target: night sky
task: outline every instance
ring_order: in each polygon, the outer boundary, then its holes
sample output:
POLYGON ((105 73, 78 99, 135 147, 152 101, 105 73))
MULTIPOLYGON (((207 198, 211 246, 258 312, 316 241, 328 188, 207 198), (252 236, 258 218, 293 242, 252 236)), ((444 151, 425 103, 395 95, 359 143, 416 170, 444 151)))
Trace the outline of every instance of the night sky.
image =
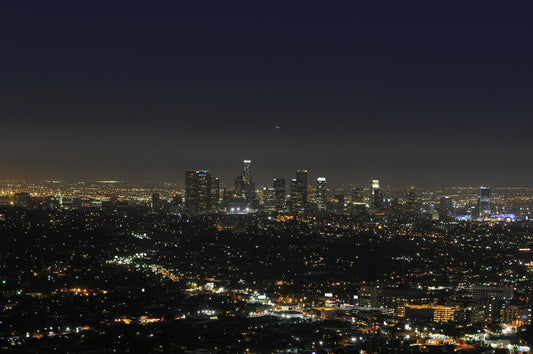
POLYGON ((1 132, 0 178, 44 178, 159 180, 182 182, 184 169, 209 169, 229 186, 241 171, 242 159, 253 159, 254 178, 260 183, 269 183, 273 177, 292 177, 296 169, 310 169, 311 178, 326 176, 330 185, 345 183, 369 184, 374 177, 389 185, 533 185, 532 143, 533 119, 533 6, 528 2, 476 1, 438 2, 355 2, 317 2, 302 2, 303 7, 269 7, 270 2, 199 1, 182 2, 4 1, 0 4, 1 50, 0 106, 1 132))

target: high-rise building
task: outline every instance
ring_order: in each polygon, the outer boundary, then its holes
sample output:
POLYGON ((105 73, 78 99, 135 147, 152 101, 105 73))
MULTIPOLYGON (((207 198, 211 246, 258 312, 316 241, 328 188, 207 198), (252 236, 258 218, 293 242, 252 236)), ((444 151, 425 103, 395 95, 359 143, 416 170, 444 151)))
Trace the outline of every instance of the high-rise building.
POLYGON ((219 187, 218 178, 212 177, 208 170, 187 170, 185 173, 185 206, 189 213, 196 214, 208 212, 218 207, 219 191, 219 187))
POLYGON ((352 189, 352 202, 357 203, 363 203, 364 201, 364 192, 363 188, 359 187, 356 187, 352 189))
POLYGON ((406 214, 411 216, 415 215, 416 211, 416 193, 415 191, 412 187, 411 189, 407 191, 405 208, 406 214))
POLYGON ((255 184, 252 180, 251 169, 251 160, 243 160, 243 174, 238 176, 235 181, 235 188, 236 194, 238 198, 242 198, 247 206, 252 206, 255 202, 256 197, 255 192, 255 184))
POLYGON ((379 210, 377 209, 382 209, 384 205, 384 194, 382 189, 378 188, 373 191, 373 205, 374 209, 379 210))
POLYGON ((210 187, 210 204, 209 208, 212 209, 217 209, 219 205, 220 195, 220 190, 219 179, 220 178, 211 176, 210 187))
POLYGON ((238 175, 240 176, 237 176, 234 183, 235 189, 235 193, 237 198, 245 198, 246 192, 245 184, 244 184, 242 175, 238 175))
POLYGON ((286 194, 285 187, 286 189, 285 179, 283 178, 275 178, 273 181, 273 185, 275 196, 275 210, 278 212, 282 212, 286 208, 285 204, 286 194))
POLYGON ((56 197, 58 204, 60 208, 63 206, 63 200, 61 192, 62 191, 58 188, 56 193, 56 197))
POLYGON ((211 177, 208 170, 201 170, 196 172, 196 180, 198 187, 198 196, 197 203, 199 211, 206 211, 210 209, 211 195, 211 177))
POLYGON ((372 180, 371 185, 371 196, 372 206, 374 209, 378 209, 382 208, 383 204, 383 192, 380 188, 379 180, 372 180))
POLYGON ((307 189, 308 185, 307 182, 308 170, 296 170, 296 178, 291 180, 291 205, 293 211, 300 211, 305 209, 307 205, 307 189))
POLYGON ((326 178, 322 177, 318 177, 317 179, 316 192, 316 197, 317 211, 322 212, 326 210, 327 196, 327 191, 326 178))
POLYGON ((270 212, 276 211, 276 192, 275 188, 271 187, 266 188, 266 186, 263 191, 264 195, 264 210, 270 212))
POLYGON ((243 173, 243 183, 245 184, 249 184, 252 182, 251 177, 251 160, 244 160, 243 162, 244 166, 243 173))
POLYGON ((444 196, 440 198, 438 210, 440 218, 443 218, 450 217, 452 213, 453 209, 453 203, 452 199, 448 196, 444 196))
POLYGON ((490 189, 489 187, 481 186, 479 189, 478 207, 479 213, 479 217, 482 219, 490 216, 491 214, 491 198, 490 189))

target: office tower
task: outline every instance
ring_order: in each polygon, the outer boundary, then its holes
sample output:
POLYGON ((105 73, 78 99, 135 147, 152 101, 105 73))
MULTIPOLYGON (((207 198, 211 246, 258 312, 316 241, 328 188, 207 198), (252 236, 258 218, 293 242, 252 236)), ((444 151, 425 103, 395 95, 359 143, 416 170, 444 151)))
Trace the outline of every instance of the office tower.
POLYGON ((196 181, 196 170, 185 170, 185 206, 187 210, 191 211, 196 208, 197 202, 198 187, 196 181))
POLYGON ((205 211, 209 210, 211 199, 211 185, 210 187, 211 180, 211 176, 207 170, 201 170, 196 172, 196 179, 198 187, 198 196, 197 203, 199 211, 205 211))
POLYGON ((379 209, 383 208, 384 204, 384 194, 382 189, 378 188, 373 191, 373 203, 374 209, 379 209))
POLYGON ((276 191, 274 187, 267 187, 269 188, 264 188, 263 193, 264 191, 264 210, 269 212, 273 212, 276 211, 276 191))
POLYGON ((234 184, 236 197, 244 199, 246 194, 246 190, 242 175, 240 175, 236 177, 234 184))
POLYGON ((491 204, 490 206, 491 198, 490 189, 489 187, 481 186, 479 189, 478 207, 479 213, 479 218, 483 219, 484 218, 489 217, 491 213, 491 204))
POLYGON ((61 208, 63 204, 62 193, 61 195, 61 191, 58 187, 56 194, 56 198, 59 206, 61 208))
POLYGON ((379 186, 379 180, 372 180, 371 185, 371 199, 372 203, 371 204, 374 209, 380 209, 383 203, 383 198, 380 199, 380 196, 376 194, 378 190, 381 191, 381 195, 382 197, 383 193, 379 186))
POLYGON ((220 193, 219 179, 220 178, 211 176, 210 193, 210 204, 209 208, 212 209, 217 209, 219 205, 220 193))
POLYGON ((256 197, 255 192, 255 184, 252 180, 251 169, 251 160, 243 160, 243 174, 238 176, 235 181, 235 189, 237 197, 242 198, 247 206, 252 206, 255 202, 256 197))
POLYGON ((307 204, 307 180, 308 170, 296 170, 296 178, 291 180, 291 203, 293 211, 300 211, 305 209, 307 204))
POLYGON ((451 198, 447 196, 444 196, 440 198, 438 210, 439 214, 440 217, 443 218, 451 216, 453 209, 453 202, 451 198))
POLYGON ((218 207, 219 191, 218 178, 212 177, 208 170, 187 170, 185 173, 185 206, 189 213, 195 214, 204 213, 218 207))
POLYGON ((406 214, 411 216, 415 215, 416 211, 416 195, 415 191, 412 187, 409 191, 407 191, 405 208, 406 214))
POLYGON ((244 166, 243 173, 243 183, 245 184, 249 184, 252 182, 251 177, 251 160, 244 160, 243 162, 244 166))
POLYGON ((285 189, 286 187, 284 178, 275 178, 273 181, 273 186, 275 194, 275 210, 279 212, 281 212, 286 209, 285 208, 286 193, 285 189))
POLYGON ((352 202, 355 203, 363 203, 364 201, 364 192, 363 188, 359 187, 356 187, 352 189, 352 202))
POLYGON ((317 211, 322 212, 326 210, 327 196, 327 191, 326 178, 322 177, 318 177, 317 179, 316 192, 316 197, 317 211))

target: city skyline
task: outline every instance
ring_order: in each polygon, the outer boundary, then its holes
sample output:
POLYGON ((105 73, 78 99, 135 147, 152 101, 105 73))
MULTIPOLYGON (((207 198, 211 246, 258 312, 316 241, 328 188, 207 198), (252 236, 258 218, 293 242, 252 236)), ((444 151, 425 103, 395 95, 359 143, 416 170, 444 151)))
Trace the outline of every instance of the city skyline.
POLYGON ((350 183, 355 175, 391 181, 406 185, 430 182, 436 185, 531 185, 533 167, 527 163, 532 145, 528 132, 532 130, 530 91, 533 81, 529 65, 533 56, 533 49, 527 45, 532 29, 527 15, 532 6, 526 4, 504 7, 495 2, 441 6, 427 3, 414 8, 397 3, 376 5, 347 3, 336 8, 313 5, 294 7, 152 4, 125 7, 120 4, 57 4, 32 1, 3 4, 1 26, 7 34, 0 63, 7 68, 0 87, 4 100, 0 113, 3 127, 1 166, 0 178, 49 178, 151 180, 176 178, 187 168, 208 168, 227 181, 241 160, 250 157, 257 162, 257 183, 265 183, 272 175, 289 176, 294 169, 302 168, 337 177, 333 183, 350 183))
POLYGON ((24 0, 0 2, 1 57, 0 222, 0 351, 29 352, 289 353, 533 353, 533 148, 532 2, 471 1, 421 2, 379 1, 293 2, 67 1, 24 0))

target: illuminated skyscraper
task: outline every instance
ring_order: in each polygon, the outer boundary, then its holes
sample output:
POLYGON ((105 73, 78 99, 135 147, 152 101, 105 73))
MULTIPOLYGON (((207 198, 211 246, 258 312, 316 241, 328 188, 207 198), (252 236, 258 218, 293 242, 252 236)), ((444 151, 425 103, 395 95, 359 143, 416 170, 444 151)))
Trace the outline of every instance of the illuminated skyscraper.
POLYGON ((307 198, 307 180, 308 170, 296 170, 296 178, 291 180, 291 203, 293 211, 300 211, 306 208, 308 199, 307 198))
POLYGON ((271 187, 266 188, 266 186, 263 191, 264 195, 264 210, 267 211, 271 212, 276 211, 276 196, 275 192, 276 192, 275 188, 271 187))
POLYGON ((235 190, 238 197, 244 199, 246 206, 253 206, 255 202, 256 197, 255 192, 255 184, 252 180, 251 169, 251 160, 243 160, 243 174, 238 176, 235 181, 235 190))
POLYGON ((316 197, 317 209, 320 213, 321 212, 326 210, 327 196, 327 191, 326 178, 322 177, 318 177, 317 179, 316 192, 316 197))
POLYGON ((199 212, 206 211, 210 209, 211 196, 211 177, 208 170, 201 170, 196 172, 196 182, 198 186, 197 204, 199 212))
POLYGON ((405 208, 406 214, 411 216, 415 215, 416 211, 416 195, 415 191, 412 187, 407 193, 406 200, 405 208))
POLYGON ((209 211, 218 207, 219 191, 219 185, 218 178, 212 177, 208 170, 187 170, 185 173, 185 206, 189 213, 194 214, 204 213, 209 211))
POLYGON ((243 182, 246 186, 246 184, 250 184, 252 182, 251 177, 251 160, 244 160, 243 162, 244 166, 243 173, 243 182))
POLYGON ((220 190, 219 179, 220 178, 211 176, 210 185, 210 202, 209 209, 217 209, 219 205, 220 194, 220 190))
POLYGON ((58 187, 56 194, 56 198, 58 202, 59 207, 61 208, 63 205, 63 201, 61 191, 58 187))
POLYGON ((286 191, 285 192, 286 187, 285 178, 275 178, 273 181, 273 185, 275 196, 275 209, 277 212, 281 212, 285 210, 286 206, 285 207, 286 191))
POLYGON ((384 197, 383 191, 384 190, 380 189, 379 180, 372 180, 372 185, 371 183, 372 189, 372 196, 371 201, 372 199, 372 205, 374 209, 380 209, 383 207, 384 197))
POLYGON ((491 198, 490 189, 489 187, 481 186, 479 189, 478 207, 479 213, 479 217, 482 219, 490 216, 491 214, 491 198))

